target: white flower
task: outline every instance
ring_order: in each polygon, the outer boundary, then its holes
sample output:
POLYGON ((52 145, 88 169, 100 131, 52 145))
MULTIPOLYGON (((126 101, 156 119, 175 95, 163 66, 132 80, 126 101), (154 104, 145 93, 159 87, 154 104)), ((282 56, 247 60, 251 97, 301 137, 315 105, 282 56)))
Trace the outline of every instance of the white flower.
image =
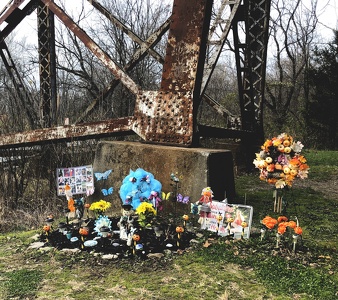
POLYGON ((298 174, 297 176, 302 179, 308 178, 308 170, 298 170, 298 174))
POLYGON ((282 179, 281 179, 277 180, 277 182, 275 183, 275 187, 278 188, 284 188, 286 186, 286 182, 282 179))
POLYGON ((253 165, 254 164, 256 168, 261 168, 259 169, 266 167, 267 163, 264 161, 266 160, 256 159, 253 161, 253 165))
POLYGON ((300 153, 302 149, 304 146, 300 141, 297 141, 296 143, 295 141, 291 147, 294 152, 299 153, 300 153))

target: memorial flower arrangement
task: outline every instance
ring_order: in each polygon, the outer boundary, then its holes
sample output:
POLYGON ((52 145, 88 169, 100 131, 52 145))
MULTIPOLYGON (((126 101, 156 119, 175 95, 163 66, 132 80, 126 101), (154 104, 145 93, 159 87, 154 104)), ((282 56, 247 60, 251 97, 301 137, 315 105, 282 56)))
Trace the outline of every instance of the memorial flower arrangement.
POLYGON ((308 177, 308 173, 309 167, 306 158, 301 153, 304 146, 300 141, 294 141, 293 137, 285 133, 283 133, 271 139, 267 139, 261 147, 261 151, 257 153, 253 163, 257 169, 258 168, 260 172, 260 179, 265 181, 274 186, 278 189, 282 189, 286 187, 291 187, 295 179, 299 178, 303 179, 308 177))
POLYGON ((146 227, 150 226, 152 221, 156 216, 157 213, 155 209, 151 203, 147 202, 142 202, 136 209, 135 211, 138 216, 138 222, 141 227, 146 227))
POLYGON ((111 207, 111 203, 104 200, 100 200, 96 202, 94 202, 90 205, 89 210, 93 211, 94 212, 96 216, 98 216, 102 215, 105 211, 111 207))
POLYGON ((267 230, 271 234, 276 236, 276 248, 278 248, 283 241, 285 245, 286 244, 292 244, 293 253, 295 252, 298 239, 300 238, 303 232, 302 228, 299 226, 299 222, 297 217, 295 217, 296 221, 290 220, 285 216, 279 216, 278 218, 274 218, 270 216, 267 216, 261 220, 263 227, 261 230, 261 240, 263 240, 267 230))

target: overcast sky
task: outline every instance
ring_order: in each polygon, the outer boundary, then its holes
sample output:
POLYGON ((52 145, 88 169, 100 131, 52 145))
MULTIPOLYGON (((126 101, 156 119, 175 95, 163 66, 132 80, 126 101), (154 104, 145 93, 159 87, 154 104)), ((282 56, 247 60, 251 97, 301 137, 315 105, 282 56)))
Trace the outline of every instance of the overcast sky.
MULTIPOLYGON (((323 37, 325 41, 332 40, 333 36, 332 33, 332 29, 338 29, 338 0, 318 0, 318 6, 317 13, 319 17, 319 26, 318 31, 323 37)), ((37 43, 36 26, 36 12, 33 12, 30 16, 26 17, 17 27, 15 31, 15 38, 29 37, 29 40, 33 43, 37 43)), ((66 12, 72 15, 73 11, 76 11, 81 4, 84 3, 86 7, 91 8, 91 6, 87 0, 55 0, 56 4, 61 1, 66 3, 66 12)), ((0 0, 0 11, 10 1, 8 0, 0 0)), ((309 8, 312 0, 303 0, 303 4, 309 8)), ((158 1, 162 3, 164 0, 150 0, 155 2, 158 1)), ((26 5, 26 1, 22 4, 26 5)), ((0 26, 0 30, 4 27, 0 26)), ((170 0, 165 0, 170 2, 170 0)))

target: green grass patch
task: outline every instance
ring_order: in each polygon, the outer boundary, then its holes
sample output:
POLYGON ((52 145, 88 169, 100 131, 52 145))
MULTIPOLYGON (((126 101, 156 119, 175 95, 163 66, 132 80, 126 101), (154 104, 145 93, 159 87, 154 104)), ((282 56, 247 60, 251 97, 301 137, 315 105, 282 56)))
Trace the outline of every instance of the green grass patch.
POLYGON ((20 269, 22 270, 16 270, 9 272, 5 273, 5 280, 3 286, 3 291, 7 298, 6 299, 14 298, 24 299, 28 299, 34 297, 37 291, 42 278, 42 274, 40 271, 36 270, 20 269))
POLYGON ((338 167, 337 163, 338 157, 338 151, 308 151, 304 154, 310 167, 310 175, 312 179, 317 180, 329 180, 335 178, 337 178, 338 174, 338 167))

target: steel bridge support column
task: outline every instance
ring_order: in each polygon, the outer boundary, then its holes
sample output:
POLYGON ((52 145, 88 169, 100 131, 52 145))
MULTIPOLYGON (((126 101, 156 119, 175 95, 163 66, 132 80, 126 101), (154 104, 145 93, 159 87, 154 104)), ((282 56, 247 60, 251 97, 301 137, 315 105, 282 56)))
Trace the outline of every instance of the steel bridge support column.
POLYGON ((263 121, 262 109, 264 96, 267 50, 270 8, 271 0, 245 0, 237 17, 236 21, 233 26, 238 79, 240 101, 243 129, 255 132, 261 137, 263 136, 263 129, 262 125, 263 121), (238 27, 240 21, 244 22, 245 28, 246 40, 242 42, 240 40, 238 27))
POLYGON ((271 0, 244 0, 234 22, 233 27, 237 73, 242 121, 242 129, 251 133, 243 142, 243 147, 247 152, 247 167, 252 164, 252 154, 254 150, 264 139, 263 120, 263 106, 265 83, 269 22, 271 0), (239 24, 240 22, 244 23, 245 37, 245 41, 240 41, 239 24))
POLYGON ((56 68, 55 45, 55 39, 54 16, 53 12, 50 11, 49 8, 42 3, 40 3, 37 8, 38 22, 38 37, 40 76, 40 94, 41 102, 40 106, 41 116, 41 124, 43 128, 53 126, 51 125, 56 125, 56 68))

